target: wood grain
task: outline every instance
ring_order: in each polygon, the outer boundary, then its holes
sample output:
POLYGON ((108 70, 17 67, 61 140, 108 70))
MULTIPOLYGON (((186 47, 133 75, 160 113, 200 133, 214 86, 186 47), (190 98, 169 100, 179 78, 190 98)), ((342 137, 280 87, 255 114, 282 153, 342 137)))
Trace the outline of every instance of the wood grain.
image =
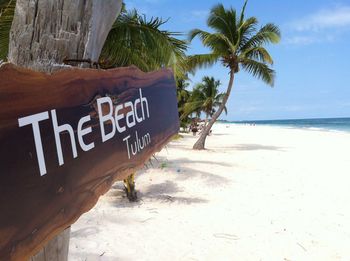
POLYGON ((10 64, 6 64, 0 67, 0 155, 1 159, 0 170, 0 260, 25 260, 34 254, 53 237, 75 222, 82 214, 90 210, 96 203, 99 197, 108 191, 115 180, 121 180, 131 173, 142 167, 152 154, 160 150, 179 129, 175 83, 170 69, 146 74, 134 67, 109 70, 77 69, 68 69, 50 75, 16 67, 10 64), (92 132, 85 136, 86 142, 95 142, 95 149, 85 152, 77 145, 78 157, 73 159, 69 135, 61 135, 64 159, 64 165, 58 166, 55 139, 51 119, 39 123, 43 144, 47 170, 47 175, 40 176, 32 130, 31 126, 19 127, 18 118, 56 109, 59 124, 70 124, 76 130, 79 119, 87 115, 91 116, 92 132), (118 133, 111 139, 102 144, 98 115, 96 111, 96 98, 108 96, 117 97, 117 105, 138 98, 140 88, 149 102, 150 118, 129 129, 124 133, 118 133), (130 134, 132 135, 136 130, 140 133, 148 132, 151 136, 151 144, 129 160, 123 138, 130 134))

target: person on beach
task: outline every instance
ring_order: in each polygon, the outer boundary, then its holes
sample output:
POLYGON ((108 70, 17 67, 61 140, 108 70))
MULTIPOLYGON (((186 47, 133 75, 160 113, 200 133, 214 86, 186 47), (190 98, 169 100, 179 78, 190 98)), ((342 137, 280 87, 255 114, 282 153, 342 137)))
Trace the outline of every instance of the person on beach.
POLYGON ((198 129, 195 123, 191 125, 191 130, 193 134, 193 136, 196 136, 196 134, 198 131, 198 129))

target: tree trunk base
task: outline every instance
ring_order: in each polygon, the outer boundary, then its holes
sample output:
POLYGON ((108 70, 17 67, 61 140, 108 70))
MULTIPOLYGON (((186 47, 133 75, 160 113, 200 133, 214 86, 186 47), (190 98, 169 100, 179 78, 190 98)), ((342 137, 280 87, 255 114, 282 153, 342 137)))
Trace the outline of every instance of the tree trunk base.
POLYGON ((193 149, 196 150, 204 150, 205 148, 205 146, 206 134, 205 137, 200 136, 200 137, 197 142, 193 145, 193 149))
POLYGON ((70 227, 69 227, 62 232, 51 240, 47 244, 43 249, 34 256, 29 259, 28 261, 68 261, 69 244, 70 236, 70 227))

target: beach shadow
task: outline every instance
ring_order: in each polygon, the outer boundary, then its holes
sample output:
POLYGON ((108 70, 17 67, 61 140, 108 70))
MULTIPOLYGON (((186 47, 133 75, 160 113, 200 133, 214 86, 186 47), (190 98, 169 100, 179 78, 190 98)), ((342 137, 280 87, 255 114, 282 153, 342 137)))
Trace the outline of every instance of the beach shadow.
POLYGON ((178 166, 176 171, 178 172, 177 180, 184 180, 196 178, 196 179, 200 179, 206 186, 213 187, 217 187, 221 186, 225 184, 226 185, 232 182, 231 180, 222 176, 201 170, 195 169, 190 167, 182 166, 178 166))
MULTIPOLYGON (((195 179, 200 179, 208 186, 220 186, 224 184, 228 184, 232 182, 231 180, 220 175, 216 175, 216 174, 195 168, 189 167, 194 164, 204 164, 208 163, 207 161, 195 160, 184 158, 180 158, 168 161, 166 157, 160 156, 152 160, 152 164, 146 169, 162 169, 178 173, 177 180, 195 179), (163 164, 166 167, 162 167, 163 164)), ((229 164, 225 162, 211 162, 210 164, 219 166, 226 167, 230 169, 236 165, 234 164, 229 164)), ((142 172, 138 173, 139 176, 147 174, 148 173, 144 171, 140 171, 142 172)))
MULTIPOLYGON (((138 173, 137 176, 148 175, 145 170, 160 169, 164 169, 164 172, 171 172, 176 175, 175 181, 168 180, 162 183, 152 184, 145 188, 139 187, 136 179, 136 188, 138 195, 139 201, 131 203, 128 200, 125 195, 124 188, 122 182, 115 183, 112 187, 111 196, 116 198, 111 204, 118 208, 128 208, 139 207, 145 201, 157 201, 165 203, 190 204, 206 203, 209 200, 193 197, 185 197, 177 196, 176 193, 185 192, 177 185, 184 181, 190 179, 195 179, 200 181, 204 186, 213 187, 218 187, 225 186, 233 182, 231 179, 222 176, 211 172, 205 171, 205 167, 199 169, 198 165, 202 164, 204 165, 209 163, 202 160, 183 158, 179 158, 172 160, 167 160, 166 156, 157 156, 148 164, 148 167, 138 173), (194 165, 198 168, 190 167, 194 165)), ((232 171, 232 169, 235 165, 231 163, 223 162, 210 162, 211 165, 223 167, 227 167, 227 171, 232 171)))
MULTIPOLYGON (((188 164, 190 165, 194 163, 197 164, 205 164, 209 163, 207 161, 190 159, 186 158, 180 158, 169 160, 164 156, 155 156, 155 158, 152 158, 152 165, 151 163, 152 168, 158 168, 164 163, 168 163, 171 165, 183 165, 188 164)), ((210 162, 211 165, 217 165, 227 167, 233 167, 234 165, 235 164, 230 164, 226 162, 221 162, 217 161, 215 162, 210 162)))
MULTIPOLYGON (((194 160, 186 158, 180 158, 173 160, 169 161, 165 158, 160 158, 158 163, 161 162, 168 162, 169 166, 166 168, 168 169, 177 173, 178 173, 177 179, 180 180, 190 179, 197 178, 201 179, 206 185, 211 186, 219 186, 225 184, 231 183, 231 180, 227 178, 217 174, 210 172, 208 172, 202 169, 195 168, 189 167, 195 164, 198 166, 198 164, 207 164, 207 161, 198 160, 194 160)), ((210 164, 228 168, 229 169, 235 166, 235 164, 231 164, 224 162, 220 162, 211 162, 210 164)))
MULTIPOLYGON (((111 188, 109 192, 108 191, 108 196, 109 196, 114 199, 110 201, 109 204, 117 208, 128 208, 133 207, 140 204, 137 203, 139 202, 130 202, 127 197, 126 194, 123 182, 121 181, 119 181, 113 184, 111 188)), ((138 193, 138 188, 136 183, 136 188, 138 193)))
POLYGON ((136 187, 137 191, 138 199, 136 202, 129 202, 125 195, 123 187, 119 184, 114 184, 113 188, 116 192, 118 196, 115 201, 111 204, 117 208, 131 208, 138 207, 146 202, 157 202, 166 203, 187 204, 185 205, 203 203, 209 202, 207 200, 196 197, 186 197, 176 196, 176 193, 183 192, 174 181, 166 181, 166 182, 155 184, 150 185, 145 189, 141 187, 140 188, 136 187))
POLYGON ((151 201, 156 201, 173 203, 184 204, 205 203, 209 201, 200 198, 188 197, 182 197, 172 195, 175 194, 179 192, 184 192, 178 186, 175 182, 170 181, 166 181, 166 182, 158 184, 153 184, 148 187, 147 191, 142 191, 142 189, 139 193, 141 199, 151 201))
POLYGON ((73 258, 74 256, 74 260, 91 261, 118 261, 126 260, 128 259, 124 259, 114 256, 108 255, 107 253, 103 252, 100 253, 102 254, 89 253, 84 252, 80 253, 74 253, 70 254, 73 258))
POLYGON ((94 235, 100 232, 100 230, 96 227, 85 227, 87 228, 83 228, 73 232, 72 231, 70 235, 73 239, 75 237, 87 237, 91 235, 94 235))
POLYGON ((177 184, 171 181, 167 181, 163 183, 153 184, 148 187, 148 191, 145 193, 143 195, 152 197, 153 195, 158 194, 172 194, 183 191, 181 190, 180 190, 177 184))
MULTIPOLYGON (((167 148, 174 148, 188 151, 193 150, 191 146, 188 146, 188 144, 178 143, 173 142, 169 144, 163 149, 167 150, 167 148)), ((194 145, 195 140, 193 143, 194 145)))
POLYGON ((213 136, 215 137, 216 136, 231 136, 231 134, 225 133, 213 133, 213 134, 209 136, 209 138, 213 136))
POLYGON ((285 148, 281 147, 265 145, 255 144, 238 144, 233 146, 227 147, 223 147, 226 149, 231 149, 243 151, 248 151, 261 150, 278 151, 284 152, 285 150, 285 148))
MULTIPOLYGON (((206 164, 209 162, 207 161, 200 160, 196 160, 185 158, 177 158, 177 159, 169 161, 170 162, 179 165, 189 164, 190 165, 194 163, 199 164, 206 164)), ((215 162, 210 162, 211 165, 215 165, 227 167, 231 167, 235 165, 234 164, 230 164, 226 162, 221 162, 217 161, 215 162)), ((165 159, 164 157, 163 159, 165 159)))

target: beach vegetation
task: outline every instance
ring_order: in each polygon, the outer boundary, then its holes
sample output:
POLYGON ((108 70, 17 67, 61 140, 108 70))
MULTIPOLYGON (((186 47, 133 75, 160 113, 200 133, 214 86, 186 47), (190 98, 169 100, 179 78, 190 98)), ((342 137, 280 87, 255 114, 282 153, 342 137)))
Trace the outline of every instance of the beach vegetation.
POLYGON ((168 31, 160 28, 168 21, 158 17, 152 17, 148 19, 145 15, 140 15, 136 9, 128 11, 124 9, 115 22, 109 34, 102 50, 99 62, 103 68, 108 68, 129 66, 133 65, 145 72, 153 71, 163 68, 171 68, 177 78, 184 78, 187 72, 186 53, 188 45, 186 41, 178 39, 181 33, 168 31))
MULTIPOLYGON (((208 119, 213 116, 216 111, 222 104, 225 93, 220 93, 219 89, 221 82, 213 77, 206 76, 202 78, 202 82, 198 84, 194 87, 188 100, 184 105, 182 117, 187 117, 189 114, 194 113, 199 117, 203 112, 206 118, 205 125, 208 123, 208 119)), ((227 112, 225 105, 224 107, 224 111, 227 112)))
POLYGON ((275 44, 279 42, 281 36, 280 29, 275 24, 271 23, 266 24, 258 28, 259 23, 257 17, 252 17, 246 18, 245 11, 247 4, 246 0, 240 13, 231 7, 226 9, 221 3, 213 7, 207 20, 207 25, 212 31, 206 31, 199 29, 193 29, 189 34, 189 40, 196 38, 200 39, 203 45, 209 49, 210 53, 199 54, 193 55, 188 57, 188 64, 189 68, 194 69, 211 66, 216 63, 220 63, 228 70, 229 78, 229 83, 221 104, 218 109, 213 115, 207 126, 203 130, 197 142, 194 144, 193 149, 200 150, 204 149, 206 139, 213 125, 217 120, 223 111, 230 96, 234 81, 235 75, 242 69, 257 78, 269 85, 273 86, 275 76, 275 72, 271 67, 273 64, 273 59, 265 47, 266 44, 275 44))
POLYGON ((4 61, 8 60, 7 59, 9 44, 9 34, 13 20, 16 3, 16 1, 14 0, 0 0, 0 60, 4 61))
POLYGON ((166 162, 162 162, 160 165, 160 169, 163 169, 168 167, 168 163, 166 162))
POLYGON ((178 110, 180 122, 180 127, 186 130, 188 125, 192 122, 189 116, 189 113, 185 113, 185 106, 189 101, 191 97, 192 92, 188 90, 188 88, 190 84, 188 79, 187 76, 182 78, 178 78, 176 82, 177 90, 177 94, 178 110))

